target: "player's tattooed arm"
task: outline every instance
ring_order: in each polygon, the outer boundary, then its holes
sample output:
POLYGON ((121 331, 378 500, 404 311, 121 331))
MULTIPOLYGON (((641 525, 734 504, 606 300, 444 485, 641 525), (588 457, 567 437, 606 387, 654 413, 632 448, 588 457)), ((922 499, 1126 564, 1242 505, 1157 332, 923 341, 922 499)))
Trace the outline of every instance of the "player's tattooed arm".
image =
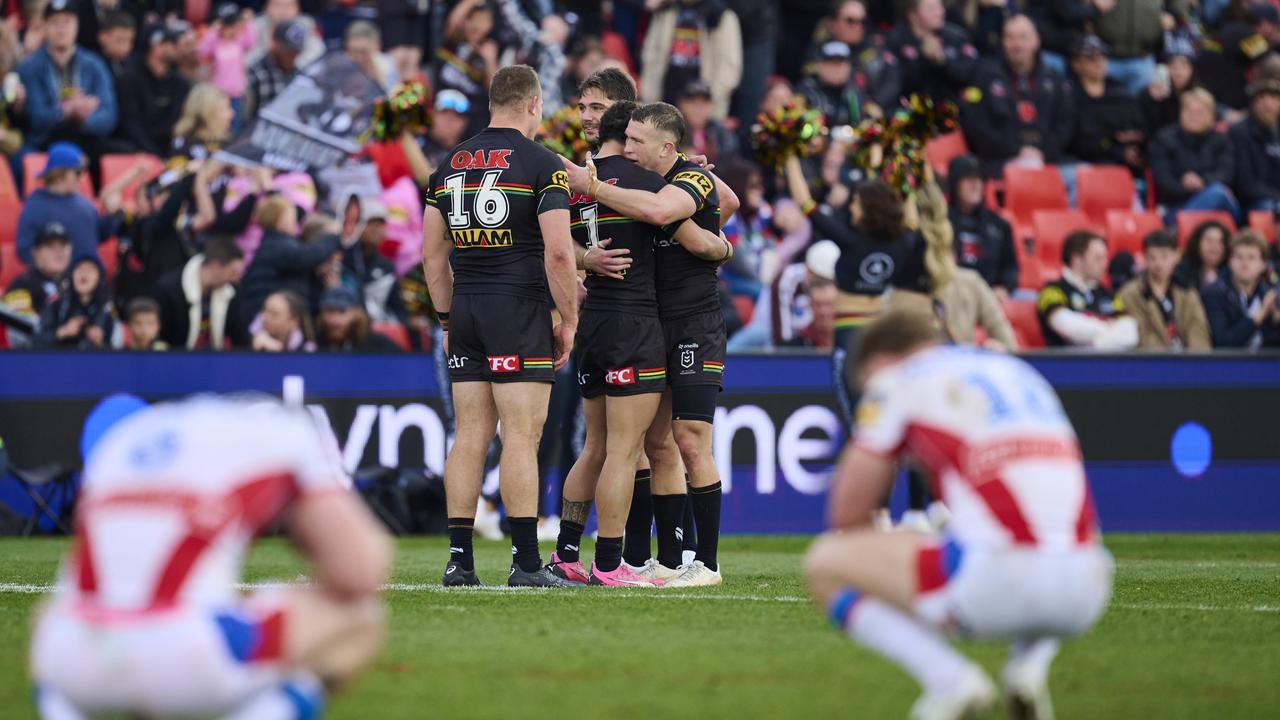
POLYGON ((667 186, 657 193, 636 189, 623 188, 596 180, 592 162, 588 159, 588 167, 577 166, 570 161, 562 158, 569 180, 570 189, 574 193, 594 196, 599 202, 628 217, 654 226, 664 226, 690 217, 699 209, 696 201, 688 192, 672 185, 667 186))
POLYGON ((589 513, 592 506, 592 501, 576 502, 565 499, 562 502, 562 519, 566 521, 573 522, 581 525, 585 525, 589 513))

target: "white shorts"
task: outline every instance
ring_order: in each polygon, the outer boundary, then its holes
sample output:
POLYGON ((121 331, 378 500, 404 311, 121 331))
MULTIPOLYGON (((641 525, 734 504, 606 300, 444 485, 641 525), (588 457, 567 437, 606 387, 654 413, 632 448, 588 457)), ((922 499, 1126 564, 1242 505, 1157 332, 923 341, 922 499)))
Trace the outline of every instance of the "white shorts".
POLYGON ((239 609, 218 612, 202 608, 179 608, 148 617, 104 622, 91 621, 62 603, 51 608, 36 624, 30 659, 38 692, 52 692, 83 713, 133 713, 164 716, 228 712, 252 696, 281 681, 283 667, 276 658, 253 656, 261 647, 262 614, 239 609))
MULTIPOLYGON (((940 553, 955 566, 942 586, 921 595, 917 601, 917 612, 922 618, 938 627, 975 637, 1070 636, 1080 634, 1093 625, 1105 609, 1111 594, 1114 565, 1111 555, 1101 545, 1051 551, 1040 549, 954 549, 953 545, 940 553)), ((927 552, 921 551, 922 563, 927 561, 927 552)))

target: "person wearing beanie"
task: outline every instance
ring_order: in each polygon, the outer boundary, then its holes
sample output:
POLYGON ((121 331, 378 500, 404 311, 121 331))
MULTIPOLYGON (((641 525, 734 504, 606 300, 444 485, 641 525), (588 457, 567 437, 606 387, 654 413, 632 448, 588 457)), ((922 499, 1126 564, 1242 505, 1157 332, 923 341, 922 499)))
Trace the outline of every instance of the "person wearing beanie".
POLYGON ((1011 226, 985 205, 981 166, 977 158, 964 154, 953 159, 949 166, 947 179, 950 199, 948 213, 954 232, 955 258, 958 266, 976 271, 996 292, 1002 300, 1018 288, 1019 269, 1011 226))
POLYGON ((113 309, 108 290, 105 268, 95 253, 77 257, 72 263, 65 281, 65 288, 57 302, 49 304, 42 314, 37 344, 47 347, 94 349, 109 347, 115 323, 113 309))

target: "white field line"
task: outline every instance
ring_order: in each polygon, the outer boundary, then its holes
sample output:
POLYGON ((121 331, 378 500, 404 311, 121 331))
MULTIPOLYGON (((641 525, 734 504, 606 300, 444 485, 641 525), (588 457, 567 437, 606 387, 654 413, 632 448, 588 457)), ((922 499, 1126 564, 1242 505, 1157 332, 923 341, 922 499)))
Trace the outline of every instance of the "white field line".
MULTIPOLYGON (((656 590, 615 590, 591 592, 589 596, 617 598, 651 598, 667 600, 683 600, 785 603, 809 603, 809 598, 798 596, 775 596, 740 594, 709 594, 656 590)), ((383 592, 398 592, 439 594, 457 597, 468 595, 525 595, 572 594, 580 591, 531 588, 512 588, 504 586, 491 586, 472 588, 447 588, 434 584, 393 583, 382 586, 383 592)), ((1110 608, 1124 610, 1216 612, 1280 613, 1280 605, 1228 605, 1185 603, 1112 603, 1110 608)), ((56 588, 51 584, 0 583, 0 594, 47 594, 56 588)), ((243 591, 305 586, 301 583, 242 583, 237 586, 243 591)), ((444 608, 450 610, 463 610, 463 606, 451 605, 444 608)))

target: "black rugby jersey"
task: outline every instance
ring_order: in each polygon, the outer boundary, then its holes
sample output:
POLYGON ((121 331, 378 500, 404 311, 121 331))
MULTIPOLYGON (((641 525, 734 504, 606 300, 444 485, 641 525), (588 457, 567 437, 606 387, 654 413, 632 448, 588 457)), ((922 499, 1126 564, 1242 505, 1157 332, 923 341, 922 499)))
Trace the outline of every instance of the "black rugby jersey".
MULTIPOLYGON (((655 242, 666 235, 662 229, 627 217, 589 196, 580 195, 571 197, 571 225, 574 241, 590 249, 603 240, 612 240, 607 249, 629 249, 631 262, 623 281, 588 273, 585 282, 588 293, 582 309, 630 312, 652 316, 657 316, 657 301, 655 289, 655 242)), ((627 160, 621 154, 595 160, 599 181, 622 188, 658 192, 667 184, 662 177, 627 160)))
MULTIPOLYGON (((657 239, 657 261, 656 284, 660 317, 664 319, 673 319, 695 314, 720 310, 717 277, 718 263, 700 259, 681 246, 672 236, 683 220, 667 227, 667 233, 657 239)), ((697 209, 691 218, 699 227, 718 235, 720 231, 720 207, 714 180, 706 170, 681 155, 665 177, 666 182, 687 192, 695 201, 697 209)))
POLYGON ((1058 309, 1066 308, 1095 318, 1110 319, 1125 313, 1124 303, 1120 298, 1114 297, 1110 291, 1100 286, 1091 290, 1079 287, 1064 278, 1060 278, 1043 286, 1037 298, 1037 314, 1046 343, 1049 347, 1058 347, 1071 345, 1069 341, 1054 330, 1049 323, 1050 316, 1058 309))
POLYGON ((451 150, 430 179, 425 201, 440 211, 447 227, 447 237, 453 244, 454 293, 492 293, 537 300, 546 299, 547 287, 544 265, 544 245, 538 218, 543 211, 568 208, 568 178, 558 157, 512 128, 488 128, 451 150))
POLYGON ((851 223, 848 215, 823 206, 808 213, 814 227, 814 239, 830 239, 840 247, 841 253, 835 268, 835 281, 839 291, 856 295, 880 296, 891 287, 917 292, 930 292, 929 281, 924 264, 925 246, 923 238, 915 231, 907 230, 898 238, 890 240, 874 237, 851 223))

